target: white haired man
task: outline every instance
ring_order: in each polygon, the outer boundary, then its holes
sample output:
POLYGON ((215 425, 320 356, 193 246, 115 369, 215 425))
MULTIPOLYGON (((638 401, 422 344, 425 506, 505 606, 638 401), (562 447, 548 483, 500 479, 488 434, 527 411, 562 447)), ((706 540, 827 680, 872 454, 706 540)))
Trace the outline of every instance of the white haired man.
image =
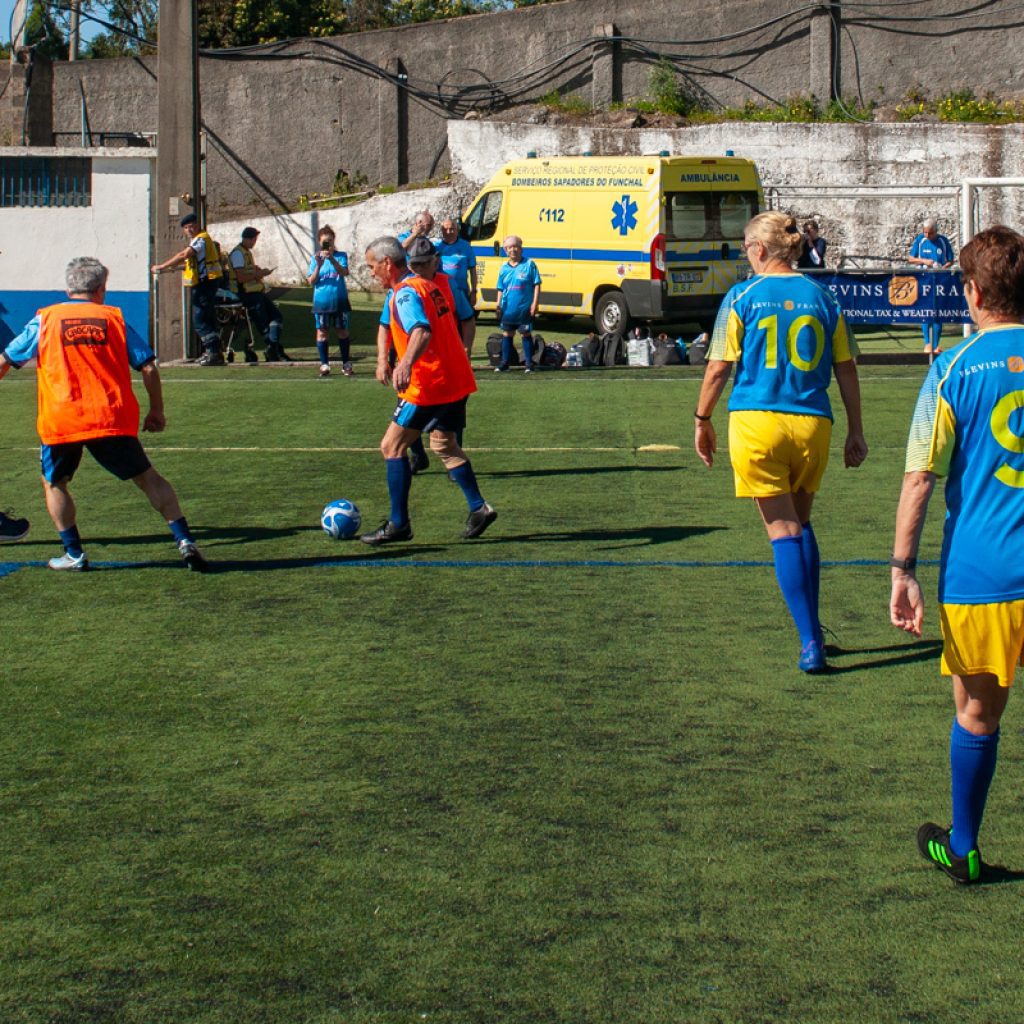
POLYGON ((140 406, 132 391, 131 368, 141 373, 150 406, 142 425, 143 431, 162 432, 166 426, 160 377, 155 356, 144 339, 127 324, 120 309, 104 304, 108 271, 97 259, 79 256, 67 265, 65 276, 69 300, 42 309, 0 355, 0 377, 37 357, 38 405, 37 428, 41 441, 42 484, 48 511, 64 545, 64 555, 50 559, 49 568, 60 571, 82 571, 90 568, 77 526, 77 512, 68 487, 86 448, 98 463, 120 479, 133 481, 167 522, 182 559, 192 571, 206 572, 209 567, 195 542, 172 486, 153 468, 138 438, 140 406))

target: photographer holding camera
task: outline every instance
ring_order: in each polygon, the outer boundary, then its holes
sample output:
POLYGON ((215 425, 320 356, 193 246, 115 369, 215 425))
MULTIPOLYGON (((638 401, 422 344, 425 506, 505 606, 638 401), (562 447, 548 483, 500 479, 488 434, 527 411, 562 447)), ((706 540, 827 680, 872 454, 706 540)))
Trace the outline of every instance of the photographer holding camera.
POLYGON ((353 376, 350 352, 351 344, 348 328, 351 309, 345 279, 349 273, 347 252, 335 249, 335 232, 328 224, 318 230, 318 247, 309 264, 307 282, 314 287, 312 306, 316 335, 316 345, 320 361, 319 376, 324 377, 330 376, 329 351, 329 329, 335 329, 342 362, 342 371, 345 376, 353 376))

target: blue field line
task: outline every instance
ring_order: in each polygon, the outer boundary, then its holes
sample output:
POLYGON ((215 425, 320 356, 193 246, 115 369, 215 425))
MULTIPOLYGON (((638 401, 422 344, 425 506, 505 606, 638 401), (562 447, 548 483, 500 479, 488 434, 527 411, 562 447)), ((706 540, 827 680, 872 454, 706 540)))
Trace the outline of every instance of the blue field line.
MULTIPOLYGON (((300 566, 283 564, 279 568, 327 568, 331 569, 364 568, 391 569, 480 569, 492 568, 513 569, 555 569, 592 568, 635 569, 662 568, 672 569, 745 568, 774 568, 774 562, 765 560, 737 560, 715 561, 687 560, 615 560, 611 559, 517 560, 435 560, 376 558, 331 560, 304 563, 300 566)), ((865 567, 889 567, 888 560, 876 559, 821 561, 822 568, 865 567)), ((0 562, 0 579, 24 568, 46 568, 46 561, 0 562)), ((91 562, 93 569, 124 569, 144 565, 154 568, 154 562, 91 562)), ((244 562, 230 561, 230 571, 244 571, 244 562)), ((918 564, 924 566, 939 566, 939 560, 920 559, 918 564)), ((267 561, 252 559, 253 569, 268 567, 267 561)), ((167 562, 168 568, 185 568, 176 563, 167 562)), ((213 571, 217 572, 217 562, 213 561, 213 571)))

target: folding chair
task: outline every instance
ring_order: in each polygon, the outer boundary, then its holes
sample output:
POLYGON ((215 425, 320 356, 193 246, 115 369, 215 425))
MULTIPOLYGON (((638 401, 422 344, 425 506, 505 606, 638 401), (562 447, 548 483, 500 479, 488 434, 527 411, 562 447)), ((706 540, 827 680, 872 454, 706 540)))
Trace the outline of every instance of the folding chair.
POLYGON ((244 323, 248 336, 248 343, 244 349, 253 356, 246 361, 256 362, 255 340, 248 310, 234 293, 225 289, 219 289, 216 296, 217 302, 215 311, 216 321, 220 330, 222 349, 225 360, 229 363, 234 362, 235 356, 234 343, 244 323))

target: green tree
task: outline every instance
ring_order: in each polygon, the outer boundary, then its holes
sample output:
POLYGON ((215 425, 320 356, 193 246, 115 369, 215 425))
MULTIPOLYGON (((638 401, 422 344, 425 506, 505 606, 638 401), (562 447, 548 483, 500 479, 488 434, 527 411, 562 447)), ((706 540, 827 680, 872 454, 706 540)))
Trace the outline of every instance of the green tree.
POLYGON ((267 3, 263 0, 208 0, 201 5, 199 12, 199 45, 205 48, 221 48, 247 46, 290 38, 314 36, 320 37, 341 34, 348 30, 346 11, 343 0, 279 0, 275 3, 267 3))
POLYGON ((83 25, 86 15, 92 15, 114 27, 94 37, 85 47, 83 56, 99 58, 135 55, 149 55, 156 52, 158 16, 158 0, 116 0, 106 5, 95 4, 83 5, 83 25))
POLYGON ((26 45, 33 47, 37 53, 47 56, 52 60, 67 59, 67 42, 65 34, 49 5, 41 0, 33 0, 26 19, 25 28, 25 37, 26 45))

